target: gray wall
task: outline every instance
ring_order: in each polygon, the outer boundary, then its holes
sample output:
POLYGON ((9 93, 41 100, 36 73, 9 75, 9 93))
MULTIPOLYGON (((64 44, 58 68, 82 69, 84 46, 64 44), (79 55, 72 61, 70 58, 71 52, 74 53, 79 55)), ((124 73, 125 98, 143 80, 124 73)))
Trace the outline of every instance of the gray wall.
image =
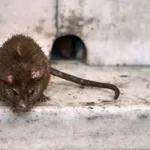
POLYGON ((150 65, 150 46, 149 42, 150 36, 150 1, 148 0, 98 0, 57 0, 25 0, 27 1, 21 0, 20 1, 14 0, 4 0, 0 2, 0 42, 2 43, 6 38, 15 33, 25 33, 34 37, 43 48, 43 52, 44 50, 47 55, 51 47, 57 31, 58 35, 71 34, 75 34, 79 36, 84 40, 87 47, 88 52, 88 56, 87 61, 89 64, 100 65, 118 65, 116 64, 125 65, 150 65))

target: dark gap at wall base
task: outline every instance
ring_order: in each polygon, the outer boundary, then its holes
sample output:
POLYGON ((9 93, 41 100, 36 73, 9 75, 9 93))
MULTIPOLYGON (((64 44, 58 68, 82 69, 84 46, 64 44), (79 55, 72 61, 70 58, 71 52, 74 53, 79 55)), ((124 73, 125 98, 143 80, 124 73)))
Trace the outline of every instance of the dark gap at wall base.
POLYGON ((79 37, 75 35, 68 34, 68 35, 61 36, 55 39, 53 44, 52 47, 50 55, 51 61, 62 60, 78 60, 84 62, 86 61, 87 53, 86 47, 82 39, 79 37))

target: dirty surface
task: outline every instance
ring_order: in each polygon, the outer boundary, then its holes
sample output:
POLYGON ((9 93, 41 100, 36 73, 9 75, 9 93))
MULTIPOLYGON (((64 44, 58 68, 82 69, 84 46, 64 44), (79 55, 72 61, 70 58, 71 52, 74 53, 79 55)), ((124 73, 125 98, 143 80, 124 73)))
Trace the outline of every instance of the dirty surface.
POLYGON ((58 63, 53 63, 52 66, 63 71, 88 79, 99 81, 110 82, 115 84, 120 88, 121 92, 120 98, 116 101, 113 100, 114 91, 103 89, 82 87, 71 82, 60 79, 56 77, 52 77, 50 85, 45 93, 51 97, 51 101, 41 104, 33 109, 31 112, 23 114, 19 116, 14 115, 7 107, 3 106, 0 107, 0 148, 7 150, 21 149, 24 150, 30 149, 45 150, 54 149, 61 150, 63 149, 68 150, 72 149, 85 150, 104 150, 146 149, 150 149, 149 141, 150 133, 150 112, 149 101, 150 103, 149 80, 150 68, 143 68, 137 67, 133 68, 121 67, 90 67, 78 62, 61 61, 58 63))
POLYGON ((48 88, 45 93, 49 96, 51 97, 51 101, 46 104, 60 107, 69 106, 75 107, 76 106, 85 106, 90 104, 93 105, 105 107, 106 106, 115 106, 119 107, 124 106, 131 106, 144 105, 149 106, 150 104, 150 76, 149 78, 150 72, 150 68, 148 67, 94 67, 90 67, 75 61, 71 62, 67 61, 63 62, 64 61, 60 62, 56 63, 58 64, 52 64, 52 66, 60 70, 83 78, 101 82, 107 82, 112 83, 118 86, 121 92, 120 96, 118 100, 113 100, 114 92, 110 90, 91 87, 82 87, 69 81, 64 80, 57 77, 52 76, 51 81, 48 88))
POLYGON ((59 107, 63 107, 94 106, 99 106, 103 107, 112 106, 122 107, 143 105, 144 106, 150 106, 150 76, 149 78, 150 72, 150 67, 96 67, 88 66, 84 64, 77 61, 58 61, 56 64, 55 60, 51 65, 55 68, 64 72, 83 78, 96 81, 102 82, 106 82, 114 84, 119 88, 121 93, 119 98, 116 100, 113 99, 114 93, 112 90, 99 88, 82 86, 60 78, 51 75, 51 80, 45 94, 51 98, 51 101, 40 104, 38 105, 49 106, 59 107))
POLYGON ((150 65, 150 57, 149 53, 150 43, 150 28, 149 30, 150 23, 149 19, 150 9, 150 1, 148 0, 143 1, 137 0, 99 0, 101 1, 93 0, 82 0, 70 1, 63 0, 59 1, 58 14, 58 35, 74 34, 79 36, 83 39, 88 50, 88 64, 93 65, 115 65, 119 64, 121 65, 125 64, 130 65, 150 65))
POLYGON ((15 34, 24 34, 32 37, 42 48, 46 55, 48 55, 51 48, 51 46, 55 37, 56 32, 55 21, 56 20, 55 16, 56 12, 55 8, 56 2, 55 0, 45 0, 43 3, 43 0, 38 0, 40 1, 33 0, 31 5, 31 0, 27 0, 23 2, 15 0, 12 2, 8 0, 4 0, 6 1, 0 1, 0 46, 2 45, 5 40, 15 34), (14 14, 11 10, 15 10, 14 14))

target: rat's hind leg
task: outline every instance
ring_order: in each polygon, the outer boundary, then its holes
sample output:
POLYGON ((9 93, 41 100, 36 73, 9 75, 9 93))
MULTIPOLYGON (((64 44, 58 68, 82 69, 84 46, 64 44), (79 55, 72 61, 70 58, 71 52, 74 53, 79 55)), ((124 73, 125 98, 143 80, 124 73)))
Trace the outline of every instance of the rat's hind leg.
POLYGON ((43 94, 42 95, 38 100, 38 102, 44 102, 52 100, 51 99, 43 94))

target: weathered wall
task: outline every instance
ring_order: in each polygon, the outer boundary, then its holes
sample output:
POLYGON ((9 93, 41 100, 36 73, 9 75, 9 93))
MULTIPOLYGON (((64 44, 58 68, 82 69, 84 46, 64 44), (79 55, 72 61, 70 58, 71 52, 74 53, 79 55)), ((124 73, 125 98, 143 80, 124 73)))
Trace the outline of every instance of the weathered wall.
POLYGON ((149 30, 150 22, 150 0, 143 0, 102 0, 96 1, 98 0, 56 0, 25 0, 27 1, 22 0, 18 1, 19 0, 0 0, 0 44, 12 34, 19 33, 25 33, 34 37, 43 48, 47 55, 52 45, 53 40, 57 32, 59 36, 63 34, 75 34, 79 36, 84 40, 87 47, 88 52, 88 56, 87 61, 89 64, 100 65, 116 65, 118 64, 123 65, 127 64, 146 65, 150 65, 150 46, 149 42, 150 36, 150 28, 149 30), (58 8, 57 10, 56 3, 58 1, 58 8))
POLYGON ((121 64, 123 65, 128 64, 146 65, 150 65, 150 42, 149 44, 150 38, 150 0, 112 0, 79 0, 73 1, 59 0, 59 35, 64 34, 71 33, 76 34, 82 37, 85 41, 86 45, 88 49, 88 64, 110 65, 114 65, 121 64))
POLYGON ((48 54, 48 50, 50 50, 54 37, 56 33, 55 22, 55 12, 56 14, 55 6, 56 1, 54 0, 18 0, 1 0, 0 3, 0 44, 1 44, 9 37, 13 34, 22 33, 24 33, 33 37, 43 48, 43 49, 47 55, 48 54))

